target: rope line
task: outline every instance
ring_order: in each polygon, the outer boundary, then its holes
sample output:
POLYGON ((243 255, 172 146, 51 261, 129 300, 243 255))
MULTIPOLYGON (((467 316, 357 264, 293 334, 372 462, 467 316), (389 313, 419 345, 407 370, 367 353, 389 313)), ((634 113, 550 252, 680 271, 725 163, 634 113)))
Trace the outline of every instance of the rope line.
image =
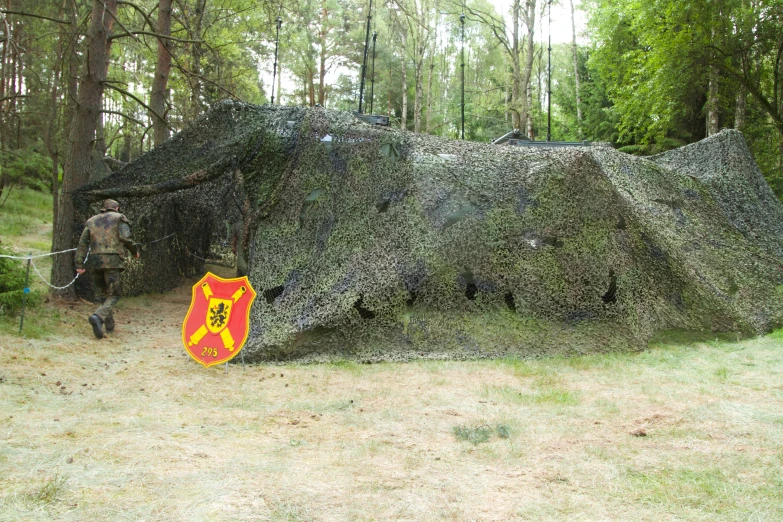
POLYGON ((0 258, 5 258, 21 260, 28 260, 56 255, 64 253, 76 251, 76 247, 71 249, 61 251, 42 254, 21 256, 5 255, 0 255, 0 258))
POLYGON ((167 239, 172 236, 176 235, 176 233, 172 233, 167 236, 154 240, 142 243, 138 243, 141 245, 145 245, 154 243, 167 239))
MULTIPOLYGON (((0 255, 0 258, 4 258, 20 260, 29 260, 51 256, 76 251, 78 248, 71 248, 63 251, 53 252, 42 254, 20 256, 8 255, 0 255)), ((169 238, 177 234, 175 232, 164 237, 150 241, 137 244, 140 245, 145 245, 155 243, 169 238)))
MULTIPOLYGON (((57 286, 53 285, 48 281, 44 277, 39 270, 34 261, 30 259, 33 269, 37 276, 48 286, 53 289, 58 290, 62 290, 67 288, 74 284, 79 277, 80 274, 77 273, 73 280, 64 286, 57 286)), ((85 263, 89 257, 90 252, 89 248, 85 257, 85 263)))

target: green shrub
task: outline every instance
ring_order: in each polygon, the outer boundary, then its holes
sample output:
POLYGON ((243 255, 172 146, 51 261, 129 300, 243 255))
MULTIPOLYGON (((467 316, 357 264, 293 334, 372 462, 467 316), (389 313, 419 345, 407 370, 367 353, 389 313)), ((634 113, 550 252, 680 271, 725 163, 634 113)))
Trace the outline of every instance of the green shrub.
POLYGON ((46 192, 51 190, 51 159, 33 148, 28 148, 6 153, 6 165, 0 174, 6 174, 8 184, 27 187, 39 191, 46 192))
POLYGON ((471 427, 462 425, 453 427, 452 432, 458 440, 466 441, 476 445, 489 441, 492 435, 495 434, 502 439, 509 439, 512 433, 512 429, 507 425, 503 424, 498 424, 494 429, 488 425, 483 425, 475 427, 471 427))
MULTIPOLYGON (((24 262, 19 260, 4 258, 0 258, 0 316, 5 315, 7 316, 15 313, 21 308, 24 292, 25 271, 24 262)), ((27 297, 27 302, 28 306, 35 306, 40 302, 41 296, 39 292, 30 292, 27 297)), ((13 255, 13 253, 4 248, 0 247, 0 255, 13 255)))

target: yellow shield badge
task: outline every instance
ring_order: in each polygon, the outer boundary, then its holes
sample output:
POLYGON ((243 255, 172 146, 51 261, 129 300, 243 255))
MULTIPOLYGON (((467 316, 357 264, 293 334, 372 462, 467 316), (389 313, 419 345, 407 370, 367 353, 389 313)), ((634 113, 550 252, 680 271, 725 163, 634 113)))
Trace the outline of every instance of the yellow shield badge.
POLYGON ((248 335, 249 327, 249 313, 256 294, 246 277, 227 279, 220 278, 212 273, 208 273, 193 286, 191 304, 182 326, 182 341, 187 352, 198 362, 207 367, 225 362, 236 356, 243 347, 248 335))

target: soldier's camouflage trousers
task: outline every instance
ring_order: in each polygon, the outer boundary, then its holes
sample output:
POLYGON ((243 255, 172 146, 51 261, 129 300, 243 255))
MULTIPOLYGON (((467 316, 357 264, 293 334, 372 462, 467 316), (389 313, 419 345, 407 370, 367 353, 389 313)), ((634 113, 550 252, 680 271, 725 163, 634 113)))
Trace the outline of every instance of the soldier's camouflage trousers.
POLYGON ((117 303, 122 293, 121 270, 117 269, 94 269, 93 273, 96 295, 105 297, 103 304, 94 313, 102 319, 109 329, 113 329, 114 324, 113 315, 113 308, 117 303))

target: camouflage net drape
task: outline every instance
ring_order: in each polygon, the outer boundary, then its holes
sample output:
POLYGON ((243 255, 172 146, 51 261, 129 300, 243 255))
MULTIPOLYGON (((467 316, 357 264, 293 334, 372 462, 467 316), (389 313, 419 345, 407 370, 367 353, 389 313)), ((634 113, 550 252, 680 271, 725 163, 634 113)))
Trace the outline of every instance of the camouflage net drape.
POLYGON ((89 203, 109 196, 117 198, 133 223, 136 240, 147 241, 176 233, 171 239, 148 245, 125 275, 126 289, 134 292, 163 291, 204 270, 202 258, 221 256, 230 263, 235 242, 240 269, 246 270, 259 296, 253 309, 246 358, 257 360, 325 360, 346 357, 364 361, 409 359, 413 357, 460 358, 570 354, 644 347, 653 332, 667 327, 761 333, 781 324, 783 313, 783 209, 763 179, 738 131, 725 131, 702 142, 646 160, 604 147, 537 149, 463 142, 365 125, 346 112, 222 102, 182 133, 108 178, 81 191, 76 197, 83 216, 90 214, 89 203))

